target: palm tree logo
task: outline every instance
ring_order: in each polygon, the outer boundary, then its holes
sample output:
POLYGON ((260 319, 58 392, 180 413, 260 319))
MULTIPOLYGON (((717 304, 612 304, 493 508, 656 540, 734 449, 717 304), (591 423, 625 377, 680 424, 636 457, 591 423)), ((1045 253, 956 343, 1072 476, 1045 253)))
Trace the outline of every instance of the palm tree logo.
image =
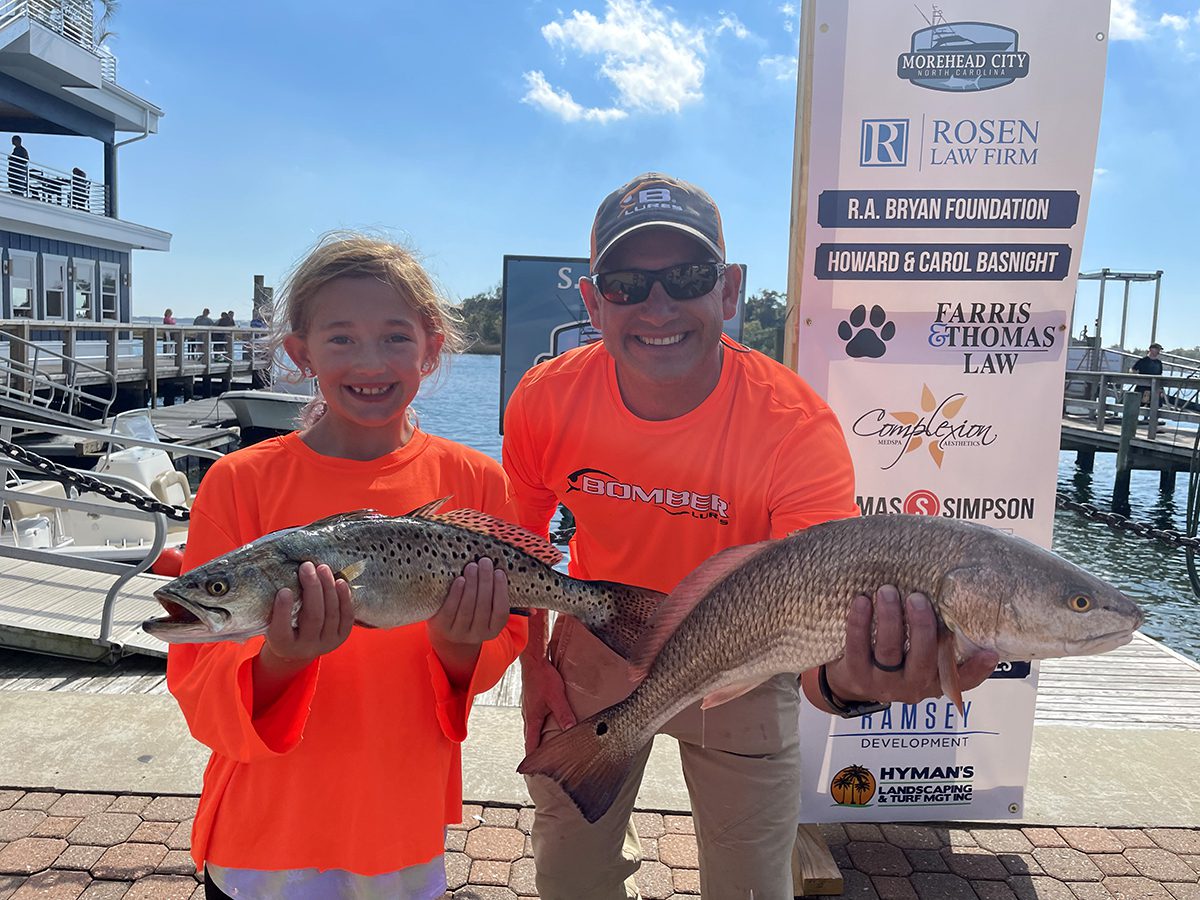
POLYGON ((838 805, 860 807, 867 806, 874 795, 876 788, 876 781, 869 769, 858 765, 851 765, 840 770, 833 778, 830 785, 831 796, 838 805))

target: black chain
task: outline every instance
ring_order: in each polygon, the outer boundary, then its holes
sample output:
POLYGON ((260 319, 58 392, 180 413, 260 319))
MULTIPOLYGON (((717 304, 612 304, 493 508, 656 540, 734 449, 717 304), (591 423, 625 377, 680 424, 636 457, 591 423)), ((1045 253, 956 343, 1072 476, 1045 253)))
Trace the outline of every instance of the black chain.
POLYGON ((1101 522, 1116 530, 1127 531, 1140 536, 1155 539, 1173 547, 1180 547, 1194 553, 1200 547, 1200 537, 1191 537, 1173 529, 1156 527, 1149 524, 1135 521, 1125 516, 1109 511, 1102 510, 1091 504, 1083 503, 1070 499, 1068 495, 1062 492, 1056 492, 1056 508, 1074 511, 1089 519, 1101 522))
POLYGON ((7 456, 59 481, 76 486, 82 491, 96 492, 113 501, 132 505, 143 511, 162 514, 175 521, 186 522, 190 517, 190 511, 187 507, 169 505, 151 497, 136 494, 119 486, 105 483, 89 475, 69 469, 16 444, 0 439, 0 450, 7 456))

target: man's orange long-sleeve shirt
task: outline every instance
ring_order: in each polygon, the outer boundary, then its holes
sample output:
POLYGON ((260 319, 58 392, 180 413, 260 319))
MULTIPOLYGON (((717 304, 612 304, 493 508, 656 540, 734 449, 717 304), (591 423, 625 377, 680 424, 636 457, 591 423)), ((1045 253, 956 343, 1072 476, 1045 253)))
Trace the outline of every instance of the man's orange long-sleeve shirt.
MULTIPOLYGON (((196 739, 213 749, 193 830, 192 853, 199 867, 206 858, 226 868, 271 869, 336 868, 371 876, 430 860, 443 852, 444 826, 461 817, 461 753, 472 697, 494 685, 525 644, 527 623, 514 617, 498 637, 484 644, 468 689, 455 691, 431 646, 424 623, 388 630, 355 629, 345 643, 312 663, 265 712, 253 716, 252 662, 264 641, 172 645, 168 657, 168 682, 196 739)), ((270 532, 341 512, 370 507, 397 516, 441 497, 451 496, 444 509, 472 508, 514 521, 509 484, 498 464, 481 453, 418 431, 404 447, 380 459, 363 462, 319 456, 294 433, 243 449, 217 462, 206 474, 192 512, 184 569, 190 569, 270 532)))

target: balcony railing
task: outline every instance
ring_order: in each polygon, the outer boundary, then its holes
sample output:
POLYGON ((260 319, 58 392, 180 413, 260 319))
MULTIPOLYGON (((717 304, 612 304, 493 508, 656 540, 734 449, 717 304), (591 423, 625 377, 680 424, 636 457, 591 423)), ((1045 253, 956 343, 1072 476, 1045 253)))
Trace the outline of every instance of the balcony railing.
POLYGON ((97 45, 92 0, 0 0, 0 28, 17 18, 26 17, 66 38, 99 58, 102 78, 111 82, 116 83, 116 59, 110 51, 97 45))
POLYGON ((10 193, 47 203, 100 215, 106 215, 106 186, 102 183, 93 181, 79 172, 63 172, 32 160, 26 161, 9 155, 6 170, 7 179, 2 186, 10 193))

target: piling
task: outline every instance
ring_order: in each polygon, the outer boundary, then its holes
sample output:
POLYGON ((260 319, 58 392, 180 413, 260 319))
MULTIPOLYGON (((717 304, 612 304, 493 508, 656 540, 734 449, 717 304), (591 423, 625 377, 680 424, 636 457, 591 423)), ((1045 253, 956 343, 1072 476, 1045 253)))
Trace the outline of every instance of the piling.
POLYGON ((1127 391, 1124 396, 1120 439, 1116 461, 1116 474, 1113 491, 1112 506, 1113 511, 1122 515, 1128 515, 1130 511, 1129 496, 1131 468, 1130 460, 1131 442, 1137 428, 1141 401, 1140 393, 1135 391, 1127 391))

